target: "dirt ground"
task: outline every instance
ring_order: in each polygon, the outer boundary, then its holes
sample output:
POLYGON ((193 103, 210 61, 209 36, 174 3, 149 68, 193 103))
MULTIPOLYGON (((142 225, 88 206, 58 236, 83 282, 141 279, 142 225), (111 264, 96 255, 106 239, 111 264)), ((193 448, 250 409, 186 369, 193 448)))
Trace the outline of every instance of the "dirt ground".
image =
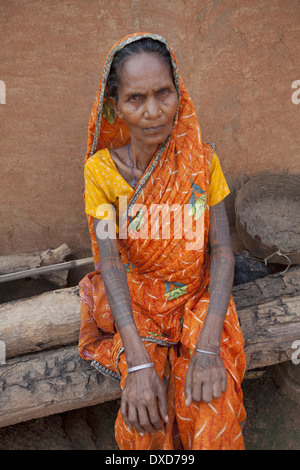
MULTIPOLYGON (((119 406, 119 400, 111 402, 30 421, 0 429, 0 450, 118 450, 114 437, 114 423, 119 406)), ((300 406, 283 394, 280 389, 273 380, 272 369, 268 367, 262 377, 255 379, 248 379, 243 382, 244 401, 248 416, 244 429, 244 435, 246 450, 300 450, 300 406)))

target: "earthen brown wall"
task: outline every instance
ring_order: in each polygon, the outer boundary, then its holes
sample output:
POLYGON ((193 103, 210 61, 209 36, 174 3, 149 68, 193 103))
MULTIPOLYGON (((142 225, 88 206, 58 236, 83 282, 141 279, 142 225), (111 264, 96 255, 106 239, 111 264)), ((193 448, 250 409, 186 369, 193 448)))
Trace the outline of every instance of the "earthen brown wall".
POLYGON ((0 0, 0 28, 2 32, 0 56, 0 78, 6 85, 6 104, 0 104, 1 121, 0 146, 1 200, 0 254, 35 251, 67 242, 77 256, 89 255, 90 246, 83 204, 83 162, 86 149, 87 125, 103 62, 111 45, 125 35, 138 31, 149 31, 164 35, 170 42, 177 56, 182 76, 196 106, 204 140, 214 142, 226 176, 233 181, 243 172, 252 175, 262 170, 281 171, 285 169, 293 173, 300 172, 299 94, 291 86, 300 77, 300 39, 299 34, 300 0, 169 0, 0 0))

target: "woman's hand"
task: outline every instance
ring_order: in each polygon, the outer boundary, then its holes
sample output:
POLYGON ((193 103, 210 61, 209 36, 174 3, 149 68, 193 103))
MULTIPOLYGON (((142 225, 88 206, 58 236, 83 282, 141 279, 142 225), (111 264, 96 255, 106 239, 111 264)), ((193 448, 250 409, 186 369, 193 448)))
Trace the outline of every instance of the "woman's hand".
POLYGON ((185 379, 185 388, 186 406, 190 406, 193 400, 197 402, 202 401, 209 403, 215 398, 221 398, 222 393, 226 391, 227 383, 227 374, 221 358, 219 355, 210 355, 203 353, 195 352, 191 359, 190 364, 185 379))
POLYGON ((128 374, 125 383, 122 393, 120 411, 126 425, 130 428, 134 427, 139 434, 143 435, 147 432, 154 433, 159 430, 163 429, 163 422, 168 423, 168 407, 167 403, 166 390, 163 384, 154 368, 148 368, 128 374))

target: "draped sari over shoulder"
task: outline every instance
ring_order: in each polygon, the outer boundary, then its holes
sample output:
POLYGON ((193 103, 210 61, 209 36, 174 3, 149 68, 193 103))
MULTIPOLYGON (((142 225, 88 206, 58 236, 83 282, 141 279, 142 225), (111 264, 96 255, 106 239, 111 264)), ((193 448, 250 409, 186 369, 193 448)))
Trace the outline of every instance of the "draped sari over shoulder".
MULTIPOLYGON (((210 196, 210 170, 213 153, 212 147, 202 141, 200 129, 193 103, 180 77, 175 56, 172 50, 162 37, 142 33, 129 36, 118 42, 111 50, 106 60, 99 88, 90 117, 86 166, 91 156, 110 148, 117 148, 130 143, 130 135, 125 123, 115 115, 106 100, 106 82, 115 53, 127 44, 143 37, 151 37, 165 43, 170 53, 179 101, 172 133, 157 151, 137 186, 127 199, 127 206, 121 210, 118 204, 118 241, 121 259, 126 269, 135 323, 159 375, 166 385, 169 408, 169 423, 165 430, 142 437, 134 430, 128 430, 119 412, 115 427, 117 441, 120 449, 242 449, 244 445, 240 424, 245 418, 241 386, 245 368, 244 342, 234 304, 231 297, 224 324, 221 345, 221 356, 228 375, 228 387, 220 399, 214 399, 211 404, 195 402, 187 409, 183 395, 185 376, 191 355, 204 322, 209 302, 209 248, 208 244, 210 196)), ((81 282, 81 326, 79 344, 79 354, 103 373, 107 373, 118 380, 123 388, 126 377, 127 365, 120 336, 113 321, 100 270, 100 256, 93 225, 93 215, 87 214, 95 266, 95 271, 87 275, 81 282)))

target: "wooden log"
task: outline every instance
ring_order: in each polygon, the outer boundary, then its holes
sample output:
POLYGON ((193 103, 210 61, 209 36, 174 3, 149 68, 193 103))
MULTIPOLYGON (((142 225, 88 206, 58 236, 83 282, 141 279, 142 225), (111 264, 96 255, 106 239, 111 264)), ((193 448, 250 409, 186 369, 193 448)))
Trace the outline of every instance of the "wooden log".
POLYGON ((300 294, 300 266, 297 266, 288 270, 285 274, 281 275, 275 274, 244 284, 238 285, 233 287, 232 293, 238 310, 263 303, 270 300, 274 300, 283 296, 300 294))
POLYGON ((0 274, 7 274, 18 271, 23 271, 35 268, 39 266, 60 263, 65 259, 67 255, 71 254, 71 251, 67 244, 63 244, 55 249, 47 249, 40 252, 10 255, 0 257, 0 274))
MULTIPOLYGON (((119 383, 113 379, 97 373, 90 364, 79 357, 77 344, 64 347, 20 356, 7 360, 6 364, 0 366, 0 426, 5 426, 32 419, 86 406, 90 406, 106 401, 115 399, 120 396, 120 390, 119 383)), ((260 368, 284 361, 290 360, 293 352, 292 345, 294 341, 300 338, 300 295, 291 295, 244 309, 238 311, 245 340, 245 350, 247 361, 247 371, 260 368)), ((78 292, 71 289, 69 293, 74 296, 75 302, 78 306, 78 292)))
MULTIPOLYGON (((0 427, 18 423, 24 421, 87 406, 91 406, 120 397, 120 385, 116 380, 98 373, 90 364, 79 357, 77 344, 66 347, 40 352, 13 358, 0 367, 0 427)), ((245 349, 248 371, 291 359, 293 340, 300 338, 300 296, 287 297, 239 311, 242 324, 242 328, 245 339, 245 349)))
POLYGON ((78 340, 80 324, 80 306, 79 287, 77 286, 44 293, 34 297, 6 303, 0 305, 0 340, 4 342, 6 347, 6 359, 55 347, 62 346, 74 343, 78 340))
POLYGON ((6 426, 29 420, 88 406, 92 406, 110 400, 114 400, 120 396, 120 389, 119 382, 111 378, 98 373, 91 365, 79 357, 77 345, 55 350, 49 350, 12 359, 0 367, 0 427, 6 426))
POLYGON ((247 370, 256 369, 291 360, 294 351, 292 348, 293 342, 300 339, 300 295, 295 296, 287 296, 262 304, 239 310, 238 313, 245 342, 245 350, 247 362, 247 370))
MULTIPOLYGON (((79 286, 69 288, 60 289, 42 294, 31 298, 10 302, 0 305, 0 340, 5 342, 6 348, 6 357, 11 358, 20 355, 60 346, 76 343, 79 334, 80 322, 80 307, 79 286)), ((234 287, 233 294, 237 307, 238 314, 241 318, 242 326, 247 336, 247 316, 252 319, 252 324, 255 324, 255 315, 251 309, 248 313, 241 314, 241 310, 259 305, 274 299, 279 299, 283 296, 298 296, 296 302, 299 302, 300 288, 300 267, 289 271, 283 276, 269 276, 249 283, 234 287)), ((276 323, 276 316, 271 320, 276 323)), ((274 310, 278 309, 274 303, 274 310)))
MULTIPOLYGON (((93 257, 77 260, 73 260, 52 265, 48 266, 43 266, 36 268, 26 270, 2 275, 0 275, 0 283, 2 283, 13 280, 21 279, 27 277, 36 277, 41 276, 45 277, 49 280, 53 281, 53 279, 56 279, 58 272, 68 272, 68 268, 73 268, 85 266, 93 264, 93 257)), ((65 279, 65 276, 62 277, 65 279)))
MULTIPOLYGON (((79 288, 61 289, 28 299, 8 303, 0 305, 0 340, 6 343, 6 363, 0 366, 0 426, 5 426, 36 418, 96 404, 118 398, 120 394, 119 383, 113 379, 97 373, 91 365, 79 357, 77 344, 80 324, 80 307, 79 288)), ((284 276, 271 276, 246 284, 234 287, 233 292, 245 340, 245 350, 247 361, 247 371, 290 360, 293 353, 292 343, 300 338, 300 299, 299 286, 300 268, 290 269, 284 276)))
MULTIPOLYGON (((66 243, 65 243, 55 249, 47 249, 40 252, 29 253, 4 256, 0 256, 0 277, 3 282, 33 276, 37 276, 40 275, 26 272, 42 266, 47 266, 60 263, 72 252, 66 243), (19 273, 16 275, 13 273, 19 273)), ((48 281, 60 287, 65 287, 67 283, 68 270, 64 269, 58 273, 49 273, 43 275, 48 281)))

